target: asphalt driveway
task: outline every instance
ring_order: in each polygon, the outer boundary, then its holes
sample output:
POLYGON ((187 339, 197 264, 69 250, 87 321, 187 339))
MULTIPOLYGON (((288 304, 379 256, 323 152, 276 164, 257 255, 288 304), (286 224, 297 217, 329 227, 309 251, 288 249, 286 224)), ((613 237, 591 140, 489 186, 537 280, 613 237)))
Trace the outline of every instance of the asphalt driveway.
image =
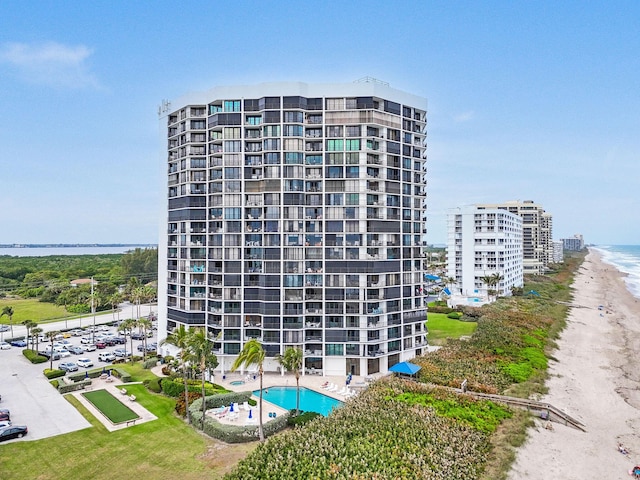
POLYGON ((11 441, 26 441, 39 439, 71 432, 90 427, 90 423, 61 395, 52 387, 42 372, 44 368, 48 368, 48 363, 33 365, 22 355, 22 349, 14 348, 7 350, 0 350, 0 394, 3 398, 0 402, 0 408, 8 408, 11 412, 11 420, 14 425, 26 425, 30 431, 23 439, 11 441))

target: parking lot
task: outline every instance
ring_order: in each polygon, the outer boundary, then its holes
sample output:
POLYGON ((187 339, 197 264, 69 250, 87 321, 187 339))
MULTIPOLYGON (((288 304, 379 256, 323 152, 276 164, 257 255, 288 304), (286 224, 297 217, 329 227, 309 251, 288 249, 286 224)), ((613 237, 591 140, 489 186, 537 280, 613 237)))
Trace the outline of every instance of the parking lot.
MULTIPOLYGON (((26 425, 30 431, 23 439, 10 441, 26 441, 49 437, 90 427, 90 425, 70 403, 50 385, 49 381, 43 374, 43 369, 48 368, 51 363, 31 364, 22 353, 23 347, 13 347, 6 350, 0 350, 0 407, 11 410, 11 420, 14 425, 26 425)), ((78 372, 103 367, 109 368, 113 362, 98 361, 99 354, 125 348, 124 343, 102 349, 67 356, 53 362, 53 367, 57 369, 61 362, 76 362, 80 358, 89 358, 93 363, 93 367, 79 367, 78 372)), ((74 346, 83 346, 80 336, 65 338, 74 346)), ((116 327, 104 328, 99 333, 118 335, 116 327)), ((143 355, 137 349, 142 340, 133 340, 134 355, 143 355)), ((127 354, 131 349, 131 341, 127 336, 126 347, 127 354)), ((37 346, 42 351, 50 342, 37 346)), ((146 340, 151 343, 156 341, 155 336, 146 340)), ((89 332, 83 336, 93 338, 89 332)))

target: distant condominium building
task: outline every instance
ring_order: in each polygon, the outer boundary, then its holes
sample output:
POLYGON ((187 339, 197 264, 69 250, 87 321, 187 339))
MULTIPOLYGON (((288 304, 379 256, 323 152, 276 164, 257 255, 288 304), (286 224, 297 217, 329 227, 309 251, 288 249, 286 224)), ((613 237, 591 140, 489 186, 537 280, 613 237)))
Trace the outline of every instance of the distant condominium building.
MULTIPOLYGON (((498 208, 486 208, 471 205, 452 209, 448 215, 447 272, 448 277, 455 280, 455 284, 449 286, 451 293, 478 302, 490 301, 495 295, 505 296, 511 294, 513 287, 523 287, 523 263, 522 220, 520 216, 498 208), (487 280, 493 276, 500 278, 494 285, 487 280)), ((470 303, 466 301, 457 301, 454 303, 470 303)))
POLYGON ((476 206, 481 209, 503 209, 522 217, 523 242, 524 273, 539 275, 544 274, 547 268, 548 264, 552 262, 553 257, 552 232, 552 215, 546 212, 541 205, 537 204, 530 200, 524 201, 510 201, 502 203, 486 204, 480 204, 476 206))
POLYGON ((580 251, 585 248, 583 236, 579 234, 575 234, 573 237, 569 238, 562 239, 564 249, 570 251, 580 251))
POLYGON ((555 263, 562 263, 564 258, 564 247, 563 240, 557 240, 559 241, 554 241, 552 242, 553 246, 553 257, 552 262, 555 263))
POLYGON ((421 255, 426 191, 426 99, 394 89, 373 79, 344 84, 268 83, 249 86, 218 87, 161 107, 166 176, 165 220, 159 252, 159 339, 180 325, 205 327, 214 341, 221 373, 227 372, 248 340, 259 339, 266 353, 265 371, 279 371, 277 356, 290 346, 302 349, 305 373, 368 375, 387 372, 390 366, 421 354, 427 345, 422 287, 424 271, 421 255))

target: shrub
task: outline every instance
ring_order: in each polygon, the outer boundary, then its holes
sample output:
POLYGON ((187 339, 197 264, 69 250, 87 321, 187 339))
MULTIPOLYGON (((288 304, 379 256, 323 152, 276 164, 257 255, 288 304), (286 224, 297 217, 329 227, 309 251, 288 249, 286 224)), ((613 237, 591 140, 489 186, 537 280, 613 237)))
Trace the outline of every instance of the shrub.
POLYGON ((53 387, 57 389, 59 388, 59 384, 58 380, 52 380, 50 383, 53 387))
POLYGON ((318 413, 314 412, 303 412, 299 415, 295 416, 295 410, 291 410, 288 420, 288 426, 301 426, 306 424, 312 420, 318 417, 322 417, 322 415, 318 413))
POLYGON ((156 378, 149 380, 145 383, 146 387, 151 391, 155 393, 160 393, 162 392, 161 381, 162 383, 162 378, 156 377, 156 378))
POLYGON ((43 373, 48 379, 52 379, 64 376, 66 372, 62 370, 54 369, 44 369, 43 373))
MULTIPOLYGON (((181 416, 186 416, 186 400, 185 396, 183 392, 179 397, 176 403, 175 409, 177 413, 181 416)), ((192 402, 197 399, 201 398, 201 394, 197 392, 189 391, 188 394, 189 405, 191 406, 192 402)))
POLYGON ((432 307, 428 307, 428 312, 435 313, 440 313, 447 314, 454 311, 455 310, 449 307, 434 306, 432 307))
POLYGON ((458 320, 462 317, 462 313, 461 312, 457 312, 453 311, 447 314, 447 318, 458 320))
POLYGON ((111 368, 112 373, 116 376, 121 379, 123 383, 127 383, 131 382, 131 375, 127 372, 121 369, 116 368, 112 369, 111 368))
POLYGON ((158 360, 155 356, 144 361, 143 366, 144 369, 150 369, 156 366, 158 360))
POLYGON ((46 362, 48 359, 44 356, 39 354, 35 351, 30 349, 24 349, 23 351, 23 355, 33 364, 37 364, 46 362))

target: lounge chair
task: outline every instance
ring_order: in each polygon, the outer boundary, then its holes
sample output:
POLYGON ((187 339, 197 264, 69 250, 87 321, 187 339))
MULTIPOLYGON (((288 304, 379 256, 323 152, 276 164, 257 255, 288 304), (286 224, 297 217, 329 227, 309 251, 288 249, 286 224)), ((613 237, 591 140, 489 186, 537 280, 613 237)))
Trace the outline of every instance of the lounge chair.
POLYGON ((224 417, 229 411, 229 407, 227 407, 223 406, 221 411, 215 413, 216 416, 220 418, 224 417))
POLYGON ((237 403, 233 403, 232 406, 234 412, 236 412, 236 413, 240 411, 239 404, 237 403))
POLYGON ((345 395, 347 393, 348 389, 349 388, 345 386, 343 389, 337 392, 338 395, 345 395))
POLYGON ((327 387, 327 391, 332 392, 334 392, 338 390, 338 386, 335 384, 331 384, 331 385, 328 389, 327 387))
POLYGON ((249 407, 248 401, 244 401, 242 405, 242 409, 246 411, 249 411, 250 409, 250 405, 249 407))

